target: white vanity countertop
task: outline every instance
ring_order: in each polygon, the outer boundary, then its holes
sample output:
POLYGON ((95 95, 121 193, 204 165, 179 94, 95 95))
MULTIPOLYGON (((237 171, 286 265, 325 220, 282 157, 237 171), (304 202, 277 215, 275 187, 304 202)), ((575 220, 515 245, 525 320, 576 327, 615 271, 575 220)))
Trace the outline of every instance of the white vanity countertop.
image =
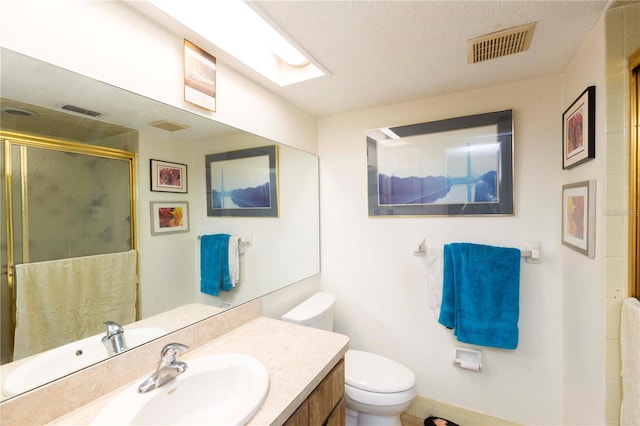
MULTIPOLYGON (((296 409, 308 396, 344 355, 347 349, 349 338, 343 335, 297 325, 264 317, 260 317, 184 355, 180 358, 188 363, 189 359, 210 354, 227 352, 242 353, 253 356, 264 363, 269 373, 269 391, 262 407, 247 425, 282 425, 296 409)), ((67 425, 88 424, 107 403, 120 389, 49 423, 55 425, 67 425)))

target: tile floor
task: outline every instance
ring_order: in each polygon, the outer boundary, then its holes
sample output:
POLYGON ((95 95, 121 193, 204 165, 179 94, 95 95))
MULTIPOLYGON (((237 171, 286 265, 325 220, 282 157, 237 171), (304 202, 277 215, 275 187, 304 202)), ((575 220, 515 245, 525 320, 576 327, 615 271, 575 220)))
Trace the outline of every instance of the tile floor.
POLYGON ((421 419, 417 417, 411 416, 406 414, 402 414, 401 416, 401 420, 402 426, 424 426, 424 419, 421 419))

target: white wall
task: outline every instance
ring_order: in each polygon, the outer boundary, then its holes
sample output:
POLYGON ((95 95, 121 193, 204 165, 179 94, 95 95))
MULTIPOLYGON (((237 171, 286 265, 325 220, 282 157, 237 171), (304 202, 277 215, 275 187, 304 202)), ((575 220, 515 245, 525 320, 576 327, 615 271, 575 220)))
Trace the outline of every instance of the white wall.
POLYGON ((435 98, 321 118, 319 128, 321 191, 321 287, 337 296, 336 331, 349 335, 352 348, 375 351, 404 363, 416 373, 418 395, 527 424, 562 424, 562 345, 563 299, 560 241, 561 123, 560 116, 563 110, 562 77, 556 76, 435 98), (369 218, 367 208, 367 168, 365 130, 392 125, 408 124, 500 110, 514 109, 515 217, 467 217, 369 218), (465 241, 523 248, 526 241, 541 241, 543 255, 542 264, 521 263, 520 342, 516 351, 484 348, 483 370, 480 374, 459 369, 452 365, 452 352, 458 343, 450 331, 438 324, 429 306, 425 258, 412 256, 411 241, 417 237, 426 239, 427 246, 436 247, 448 242, 465 241))
POLYGON ((170 134, 141 130, 139 136, 138 169, 138 209, 137 216, 139 264, 141 318, 145 318, 188 303, 194 303, 196 295, 196 286, 199 278, 192 267, 195 257, 196 234, 192 224, 190 233, 180 233, 155 236, 150 236, 150 201, 189 201, 190 221, 194 220, 193 209, 196 203, 203 202, 204 196, 198 191, 193 190, 193 183, 198 178, 193 172, 193 158, 192 151, 189 147, 171 140, 170 134), (151 158, 167 160, 188 165, 187 169, 189 180, 189 195, 169 193, 150 192, 150 162, 151 158))
MULTIPOLYGON (((606 144, 605 125, 607 116, 605 54, 605 20, 601 18, 564 74, 563 105, 566 109, 589 85, 596 85, 596 158, 562 173, 562 184, 578 182, 592 179, 596 179, 596 257, 592 259, 563 246, 561 253, 564 300, 562 309, 564 313, 563 323, 564 345, 564 399, 565 411, 564 424, 587 424, 602 423, 605 417, 604 408, 604 283, 604 261, 606 254, 605 210, 606 186, 604 171, 606 159, 606 144)), ((622 238, 622 228, 619 233, 616 238, 622 238)))

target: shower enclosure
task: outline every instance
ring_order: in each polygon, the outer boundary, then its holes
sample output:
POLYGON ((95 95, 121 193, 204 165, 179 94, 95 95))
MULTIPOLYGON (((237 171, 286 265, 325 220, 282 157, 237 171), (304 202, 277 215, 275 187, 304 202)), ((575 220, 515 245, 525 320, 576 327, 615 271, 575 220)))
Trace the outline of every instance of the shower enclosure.
POLYGON ((89 144, 3 131, 0 140, 2 182, 0 202, 3 226, 1 232, 2 265, 1 284, 2 363, 11 361, 15 324, 15 285, 14 265, 20 264, 128 251, 136 248, 135 233, 135 184, 134 180, 135 152, 89 144))

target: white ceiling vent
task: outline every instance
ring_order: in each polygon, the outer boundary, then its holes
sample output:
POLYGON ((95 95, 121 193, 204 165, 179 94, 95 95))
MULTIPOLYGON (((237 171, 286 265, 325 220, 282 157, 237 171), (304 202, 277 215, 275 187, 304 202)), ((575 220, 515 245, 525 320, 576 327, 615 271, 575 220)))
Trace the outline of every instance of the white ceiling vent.
POLYGON ((520 26, 485 35, 471 40, 469 40, 468 59, 468 63, 475 63, 525 51, 529 48, 536 22, 520 26))
POLYGON ((172 132, 189 128, 189 126, 167 120, 160 120, 148 124, 153 127, 172 132))
POLYGON ((102 113, 94 111, 84 108, 72 105, 66 104, 61 107, 62 109, 70 111, 81 114, 87 115, 93 117, 99 117, 103 114, 102 113))

